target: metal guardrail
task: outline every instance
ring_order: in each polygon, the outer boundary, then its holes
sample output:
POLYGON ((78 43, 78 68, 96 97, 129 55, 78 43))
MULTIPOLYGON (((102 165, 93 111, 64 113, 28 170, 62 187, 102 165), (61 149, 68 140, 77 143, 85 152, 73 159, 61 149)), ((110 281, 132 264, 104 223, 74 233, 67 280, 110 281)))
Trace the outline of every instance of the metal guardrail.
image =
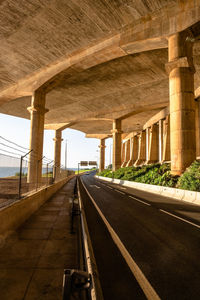
POLYGON ((82 252, 83 259, 82 268, 85 270, 80 270, 68 269, 64 270, 63 285, 63 300, 81 299, 86 300, 103 300, 103 296, 98 275, 96 264, 90 239, 87 224, 83 206, 80 194, 80 190, 78 176, 77 179, 74 190, 74 198, 72 202, 71 219, 71 232, 74 233, 73 223, 75 214, 80 216, 81 241, 80 246, 82 248, 83 254, 82 252), (74 206, 74 201, 77 196, 78 198, 78 208, 74 206))

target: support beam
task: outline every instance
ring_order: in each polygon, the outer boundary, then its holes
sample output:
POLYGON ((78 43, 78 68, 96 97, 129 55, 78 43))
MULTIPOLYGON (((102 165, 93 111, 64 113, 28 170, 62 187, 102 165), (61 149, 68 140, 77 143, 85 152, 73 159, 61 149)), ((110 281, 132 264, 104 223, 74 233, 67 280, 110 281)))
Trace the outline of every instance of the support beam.
POLYGON ((99 144, 100 152, 100 158, 99 167, 99 171, 102 172, 105 168, 105 147, 106 149, 105 143, 105 139, 100 139, 100 146, 99 144))
POLYGON ((38 90, 33 93, 31 104, 31 107, 28 107, 28 110, 30 113, 31 124, 30 129, 30 149, 33 150, 30 154, 29 159, 28 172, 28 176, 27 181, 31 184, 38 184, 41 182, 42 174, 42 164, 43 144, 44 122, 44 116, 47 111, 48 113, 48 111, 45 107, 45 94, 38 90))
POLYGON ((134 165, 137 166, 144 164, 146 160, 146 130, 144 130, 140 133, 139 137, 138 146, 138 156, 136 161, 134 165))
POLYGON ((181 175, 190 164, 194 161, 196 156, 195 129, 195 114, 194 91, 194 69, 192 55, 193 55, 192 50, 193 43, 191 41, 192 37, 189 31, 185 31, 173 35, 168 39, 169 53, 169 62, 166 67, 169 72, 170 96, 170 136, 171 158, 171 173, 175 175, 181 175))
POLYGON ((113 130, 111 131, 113 135, 113 172, 121 167, 121 133, 122 135, 121 126, 121 120, 117 119, 113 121, 113 130))
POLYGON ((53 139, 54 141, 54 164, 53 173, 53 177, 55 181, 59 179, 60 175, 61 156, 61 143, 63 139, 62 138, 62 131, 60 130, 55 130, 55 138, 53 139))

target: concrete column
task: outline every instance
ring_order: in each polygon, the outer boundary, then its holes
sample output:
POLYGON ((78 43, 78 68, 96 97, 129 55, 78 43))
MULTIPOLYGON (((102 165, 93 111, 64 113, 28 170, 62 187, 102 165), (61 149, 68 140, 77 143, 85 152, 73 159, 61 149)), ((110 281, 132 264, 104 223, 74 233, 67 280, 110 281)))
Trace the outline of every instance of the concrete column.
POLYGON ((134 142, 133 137, 131 137, 130 140, 130 157, 128 162, 127 163, 127 167, 134 165, 133 164, 133 140, 134 142))
POLYGON ((162 163, 168 161, 172 160, 170 158, 170 116, 167 116, 165 120, 163 120, 163 148, 162 163))
POLYGON ((159 162, 162 163, 163 159, 163 122, 164 120, 162 119, 160 120, 159 121, 159 162))
POLYGON ((129 139, 124 143, 125 145, 125 151, 123 163, 122 162, 122 167, 127 167, 127 165, 130 159, 130 139, 129 139))
POLYGON ((130 155, 131 151, 131 138, 126 141, 126 145, 125 160, 125 165, 123 166, 128 167, 129 165, 129 163, 131 159, 130 155))
POLYGON ((130 138, 127 142, 126 153, 126 168, 128 165, 128 163, 130 159, 130 146, 131 142, 130 144, 130 138))
POLYGON ((195 115, 196 131, 196 158, 199 158, 200 160, 200 99, 196 99, 195 104, 196 108, 195 106, 195 115))
POLYGON ((170 86, 169 90, 170 94, 170 136, 171 158, 171 173, 175 175, 181 175, 190 164, 194 161, 196 156, 195 133, 195 114, 194 91, 194 69, 192 55, 192 37, 190 31, 183 31, 185 32, 178 33, 169 37, 169 62, 166 67, 169 73, 169 82, 170 86))
POLYGON ((53 176, 54 180, 58 180, 60 176, 60 172, 61 158, 61 143, 63 139, 62 138, 62 134, 61 130, 55 130, 55 138, 53 139, 54 141, 54 161, 53 176))
POLYGON ((133 138, 133 144, 132 148, 133 146, 132 155, 132 163, 134 164, 136 161, 138 157, 138 145, 139 147, 138 135, 135 135, 133 138))
POLYGON ((121 147, 121 164, 122 162, 121 167, 123 167, 125 159, 125 154, 126 142, 123 142, 122 140, 121 147))
POLYGON ((136 166, 144 164, 146 160, 146 130, 144 130, 140 133, 139 137, 138 146, 138 156, 136 161, 134 165, 136 166))
POLYGON ((40 183, 42 178, 42 164, 43 144, 44 122, 44 116, 47 111, 48 111, 45 107, 45 94, 38 90, 33 93, 31 104, 31 107, 28 107, 28 111, 30 112, 30 118, 31 122, 30 131, 30 150, 34 150, 30 153, 29 159, 28 172, 27 182, 31 183, 32 184, 40 183))
POLYGON ((153 124, 150 128, 149 133, 148 157, 148 161, 147 162, 148 164, 158 162, 159 158, 159 140, 158 135, 159 131, 158 131, 159 129, 157 124, 153 124))
POLYGON ((99 171, 102 172, 105 168, 105 147, 106 149, 105 143, 105 139, 100 139, 100 146, 99 144, 100 152, 100 158, 99 167, 99 171))
POLYGON ((149 143, 150 133, 150 129, 148 126, 146 129, 146 161, 144 162, 148 163, 149 157, 149 143))
POLYGON ((117 119, 113 121, 113 130, 111 131, 113 135, 113 172, 121 167, 121 133, 122 135, 121 126, 121 120, 117 119))

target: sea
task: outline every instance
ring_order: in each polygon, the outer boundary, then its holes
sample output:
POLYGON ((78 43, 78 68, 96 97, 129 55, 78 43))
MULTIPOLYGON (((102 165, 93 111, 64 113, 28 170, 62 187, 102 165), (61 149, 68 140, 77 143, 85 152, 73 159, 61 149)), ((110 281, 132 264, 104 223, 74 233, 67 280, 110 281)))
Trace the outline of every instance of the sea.
MULTIPOLYGON (((11 176, 15 176, 16 173, 19 173, 20 170, 19 167, 0 167, 0 178, 8 177, 11 176)), ((28 172, 28 168, 26 167, 24 167, 22 171, 23 173, 27 173, 28 172)), ((43 174, 47 172, 46 168, 43 168, 42 172, 43 174)), ((79 169, 75 168, 68 168, 68 170, 73 170, 75 171, 79 169)))

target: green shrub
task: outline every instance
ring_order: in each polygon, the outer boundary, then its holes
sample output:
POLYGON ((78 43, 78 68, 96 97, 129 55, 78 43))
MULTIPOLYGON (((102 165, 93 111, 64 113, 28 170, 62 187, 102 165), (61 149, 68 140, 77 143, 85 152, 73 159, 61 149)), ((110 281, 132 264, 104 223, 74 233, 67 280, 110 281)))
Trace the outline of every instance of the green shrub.
POLYGON ((178 177, 170 174, 170 164, 166 164, 160 165, 159 163, 155 163, 157 164, 145 165, 141 167, 133 167, 135 166, 129 167, 121 168, 114 172, 110 170, 105 170, 98 174, 98 175, 106 177, 114 178, 123 180, 134 181, 142 183, 146 183, 149 184, 166 186, 171 187, 175 187, 177 183, 178 177))
POLYGON ((200 161, 194 161, 189 168, 187 168, 183 175, 179 178, 177 186, 178 188, 183 189, 194 191, 200 191, 200 161))

